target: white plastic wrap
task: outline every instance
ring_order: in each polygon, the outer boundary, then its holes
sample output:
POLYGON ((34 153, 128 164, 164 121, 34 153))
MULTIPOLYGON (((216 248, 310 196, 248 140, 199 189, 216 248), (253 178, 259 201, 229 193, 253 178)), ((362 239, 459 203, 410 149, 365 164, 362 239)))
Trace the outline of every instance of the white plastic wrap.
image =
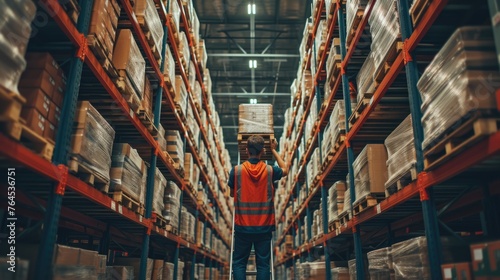
POLYGON ((357 157, 353 163, 353 168, 355 181, 356 201, 359 201, 371 193, 385 193, 385 183, 387 180, 387 169, 386 165, 387 157, 387 153, 384 144, 367 144, 365 147, 357 157))
POLYGON ((186 35, 182 30, 181 32, 179 32, 180 41, 178 50, 181 57, 181 61, 183 58, 184 62, 183 63, 185 68, 184 69, 187 73, 188 68, 187 70, 186 67, 188 67, 188 63, 190 62, 190 55, 189 42, 186 35))
POLYGON ((350 1, 346 1, 346 26, 347 34, 351 34, 352 32, 354 22, 357 15, 358 11, 363 10, 364 10, 368 2, 368 0, 352 0, 350 1))
MULTIPOLYGON (((387 55, 394 43, 400 36, 399 16, 397 10, 397 4, 395 0, 382 0, 376 2, 368 20, 372 37, 372 43, 371 48, 374 60, 375 69, 378 69, 385 60, 387 55)), ((372 73, 375 75, 376 71, 372 73)))
POLYGON ((312 94, 314 85, 313 82, 313 78, 310 70, 304 70, 301 81, 302 103, 304 107, 307 103, 305 102, 308 101, 312 94))
POLYGON ((357 83, 357 99, 358 103, 365 98, 371 97, 375 90, 375 84, 373 74, 376 71, 372 52, 370 52, 364 62, 358 74, 356 79, 357 83))
POLYGON ((172 54, 170 50, 171 49, 167 47, 165 50, 165 58, 163 71, 164 77, 168 77, 168 78, 174 87, 175 84, 175 62, 172 54))
POLYGON ((36 7, 32 1, 12 1, 0 0, 0 5, 2 8, 0 12, 0 60, 2 63, 0 66, 0 85, 18 94, 18 84, 22 73, 26 67, 26 62, 24 57, 31 33, 31 24, 36 12, 36 7))
POLYGON ((106 280, 114 280, 118 279, 123 280, 133 280, 134 278, 134 268, 131 266, 110 266, 106 267, 106 280))
POLYGON ((172 181, 168 181, 165 188, 164 195, 164 208, 162 212, 163 217, 175 228, 177 228, 179 221, 178 216, 180 204, 180 199, 181 191, 177 185, 172 181))
POLYGON ((176 75, 174 84, 175 88, 175 96, 174 101, 178 107, 179 107, 184 116, 186 116, 187 104, 187 95, 188 93, 183 79, 181 75, 176 75))
POLYGON ((180 29, 180 19, 181 11, 177 0, 168 0, 169 4, 168 2, 169 9, 168 13, 171 14, 175 25, 178 32, 180 29))
POLYGON ((274 133, 273 118, 273 108, 272 104, 239 104, 239 133, 246 133, 250 134, 255 133, 267 133, 272 134, 274 133))
POLYGON ((52 278, 50 279, 57 280, 71 279, 80 280, 97 279, 97 275, 94 267, 88 266, 75 266, 59 265, 55 265, 53 269, 52 278))
POLYGON ((132 148, 129 144, 123 143, 115 143, 113 147, 111 168, 110 173, 111 180, 110 181, 110 191, 123 191, 131 198, 138 202, 143 203, 140 196, 142 189, 146 187, 143 183, 143 178, 145 174, 146 166, 136 150, 132 148))
POLYGON ((457 29, 427 68, 417 84, 423 101, 422 108, 423 116, 422 120, 425 138, 422 145, 424 149, 431 146, 445 131, 472 111, 496 108, 495 90, 500 86, 500 79, 492 35, 491 27, 465 27, 457 29))
POLYGON ((158 168, 156 168, 155 175, 154 189, 152 210, 156 213, 161 214, 164 209, 164 201, 166 190, 167 181, 166 180, 164 176, 158 168))
POLYGON ((127 29, 120 29, 118 32, 117 39, 113 54, 113 64, 117 70, 125 70, 126 74, 132 85, 137 95, 142 99, 145 80, 145 67, 146 63, 143 56, 132 34, 131 30, 127 29))
POLYGON ((347 212, 349 213, 349 217, 352 209, 351 198, 350 192, 351 194, 350 185, 349 174, 347 174, 346 179, 346 190, 344 194, 344 209, 342 212, 342 213, 347 212))
POLYGON ((416 162, 416 156, 412 123, 411 114, 386 138, 384 143, 388 154, 387 166, 388 172, 388 179, 386 183, 386 188, 394 184, 394 182, 402 176, 413 167, 416 162))
POLYGON ((331 279, 334 280, 348 280, 350 279, 349 274, 349 269, 345 267, 336 267, 331 269, 331 279))
POLYGON ((332 221, 338 220, 338 216, 344 209, 344 200, 346 189, 346 185, 344 181, 336 181, 329 190, 329 204, 328 202, 329 210, 329 222, 334 222, 332 221))
POLYGON ((384 248, 372 251, 367 254, 368 261, 369 265, 368 267, 370 278, 370 280, 382 280, 391 279, 392 263, 391 249, 389 246, 388 248, 384 248))
POLYGON ((79 126, 73 131, 72 138, 72 148, 71 157, 76 158, 79 163, 106 180, 110 179, 109 175, 111 163, 111 157, 115 132, 113 129, 99 113, 88 101, 81 101, 78 107, 76 120, 79 126))
POLYGON ((356 259, 353 259, 348 261, 349 275, 351 280, 357 280, 356 262, 356 259))

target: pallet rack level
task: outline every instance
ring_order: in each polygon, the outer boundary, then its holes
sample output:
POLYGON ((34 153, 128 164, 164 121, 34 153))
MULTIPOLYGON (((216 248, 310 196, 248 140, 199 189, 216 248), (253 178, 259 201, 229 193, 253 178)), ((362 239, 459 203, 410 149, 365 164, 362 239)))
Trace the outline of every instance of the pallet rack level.
MULTIPOLYGON (((48 185, 55 181, 54 186, 36 190, 37 195, 43 193, 42 197, 48 198, 47 202, 43 199, 39 202, 47 205, 44 221, 45 226, 37 266, 37 275, 42 279, 47 278, 51 270, 51 259, 44 256, 52 255, 58 225, 71 225, 75 230, 82 223, 87 225, 83 230, 97 234, 98 231, 104 231, 104 236, 111 234, 117 237, 121 226, 142 234, 142 240, 134 239, 142 244, 141 265, 141 276, 145 278, 147 253, 152 245, 150 241, 152 234, 176 245, 177 256, 181 247, 191 251, 222 266, 226 266, 227 261, 171 232, 153 225, 153 219, 151 209, 153 180, 148 180, 147 184, 146 213, 144 217, 118 204, 107 196, 68 173, 68 169, 62 163, 66 162, 72 123, 80 88, 81 72, 90 70, 105 91, 106 98, 114 102, 121 112, 121 122, 133 128, 134 132, 123 131, 123 136, 132 139, 141 139, 147 143, 148 147, 138 149, 142 158, 151 164, 149 178, 153 178, 155 167, 160 159, 160 168, 169 179, 175 181, 192 202, 196 215, 201 211, 205 227, 208 223, 228 247, 229 243, 214 221, 203 209, 198 208, 195 197, 187 190, 183 179, 179 177, 174 167, 160 151, 155 139, 131 110, 92 52, 88 49, 85 35, 89 24, 93 1, 84 1, 77 26, 75 26, 56 0, 40 0, 39 4, 52 18, 58 27, 76 49, 76 56, 72 58, 68 79, 69 83, 63 108, 61 127, 58 132, 53 164, 41 158, 20 144, 0 134, 0 153, 34 173, 36 177, 48 185), (72 201, 76 199, 84 206, 78 208, 82 215, 70 211, 77 208, 64 203, 63 197, 72 201), (106 226, 101 221, 110 221, 110 216, 117 220, 118 228, 106 226), (59 221, 62 206, 66 211, 62 214, 64 221, 59 221), (96 221, 88 216, 98 217, 96 221), (95 205, 99 206, 99 211, 95 210, 95 205), (66 215, 67 211, 74 215, 66 215)), ((133 12, 129 1, 120 1, 122 8, 130 22, 136 38, 147 59, 147 68, 152 69, 159 84, 156 96, 154 124, 157 128, 160 123, 160 112, 166 110, 170 112, 169 117, 174 120, 182 131, 187 131, 180 117, 175 111, 175 105, 163 77, 160 67, 154 58, 144 35, 133 12), (162 99, 166 101, 167 106, 161 107, 162 99)), ((173 23, 161 1, 155 1, 164 24, 165 35, 163 40, 164 46, 171 35, 173 23)), ((194 106, 197 123, 201 128, 201 136, 207 147, 210 142, 194 106)), ((215 193, 216 186, 208 186, 218 207, 222 210, 222 205, 215 193)), ((201 162, 194 148, 194 143, 189 144, 200 166, 201 162)), ((203 85, 201 73, 196 62, 197 78, 203 85)), ((212 153, 208 153, 215 167, 216 160, 212 153)), ((203 172, 204 182, 209 183, 208 175, 203 172)), ((123 237, 124 244, 131 242, 130 238, 123 237)), ((181 69, 185 83, 187 79, 185 72, 181 69)), ((216 175, 222 186, 221 174, 216 175)), ((229 222, 224 215, 225 224, 229 226, 229 222)), ((176 44, 170 41, 171 47, 176 48, 176 44)), ((191 58, 196 61, 196 56, 192 53, 191 58)), ((174 56, 179 60, 179 55, 177 51, 174 56)), ((104 116, 113 117, 104 111, 104 116)), ((209 109, 207 99, 204 106, 209 109)), ((178 257, 174 261, 176 269, 178 257)), ((27 189, 30 193, 36 189, 27 189)), ((192 97, 189 102, 194 105, 192 97)))
MULTIPOLYGON (((467 205, 478 203, 489 194, 498 196, 499 190, 491 185, 480 190, 473 190, 458 183, 463 182, 471 168, 479 167, 487 160, 498 162, 500 151, 500 132, 495 132, 434 170, 423 172, 423 158, 421 145, 423 138, 420 107, 421 103, 416 84, 418 80, 417 63, 414 51, 432 27, 449 2, 445 0, 430 1, 426 10, 413 30, 410 19, 408 1, 397 0, 403 43, 403 49, 398 55, 373 95, 367 108, 361 114, 358 121, 347 131, 346 140, 342 143, 334 156, 324 168, 316 186, 306 186, 307 197, 286 226, 284 233, 278 232, 276 246, 280 245, 289 231, 295 239, 295 223, 301 224, 301 218, 305 210, 310 223, 310 203, 317 198, 317 191, 325 186, 325 182, 331 179, 333 170, 340 168, 347 172, 342 163, 347 161, 351 184, 351 192, 355 189, 352 168, 354 152, 360 148, 355 145, 359 140, 366 140, 362 133, 374 110, 384 99, 385 94, 395 82, 404 67, 408 92, 409 106, 413 121, 413 129, 417 154, 417 162, 418 179, 373 207, 355 216, 345 224, 313 241, 308 241, 304 244, 294 244, 294 253, 276 262, 274 266, 289 265, 296 271, 294 260, 298 257, 303 261, 302 255, 310 255, 310 251, 320 245, 324 246, 326 258, 328 244, 338 244, 354 237, 354 242, 358 279, 363 279, 364 265, 362 258, 362 245, 361 226, 368 230, 378 224, 388 224, 387 232, 390 238, 392 228, 410 227, 418 221, 423 222, 426 230, 428 246, 433 257, 429 260, 433 279, 441 279, 441 266, 439 232, 438 225, 445 226, 439 219, 445 211, 458 210, 467 205), (398 214, 398 211, 409 211, 417 214, 408 217, 405 212, 398 214), (455 190, 451 192, 446 184, 455 184, 455 190), (468 192, 467 199, 460 198, 468 192)), ((349 82, 346 73, 351 65, 351 59, 357 51, 357 46, 363 36, 376 0, 369 1, 348 49, 345 48, 345 27, 342 1, 334 1, 340 33, 342 59, 341 70, 336 79, 330 95, 323 106, 330 109, 336 100, 341 78, 343 98, 346 105, 346 118, 351 114, 349 82)), ((298 158, 301 165, 293 181, 291 190, 285 195, 284 206, 293 205, 293 199, 299 191, 299 183, 304 167, 315 146, 312 144, 306 148, 305 156, 301 157, 297 151, 300 141, 304 141, 304 123, 310 109, 312 97, 319 88, 315 87, 300 122, 296 123, 292 121, 286 131, 286 136, 290 137, 294 128, 298 127, 296 139, 293 144, 288 163, 290 166, 294 157, 298 158)), ((318 116, 319 129, 313 131, 313 144, 318 138, 318 144, 321 148, 321 132, 329 112, 325 111, 318 116)), ((314 31, 319 23, 320 14, 314 21, 314 31)), ((495 29, 495 38, 499 37, 497 29, 497 22, 493 22, 495 29)), ((330 26, 328 37, 330 41, 334 28, 330 26)), ((320 72, 325 59, 323 56, 319 62, 320 72)), ((496 4, 489 0, 491 14, 495 13, 491 7, 496 4)), ((314 81, 316 86, 321 81, 317 75, 314 81)), ((482 207, 471 208, 476 214, 482 207)), ((291 114, 295 120, 298 108, 291 114)), ((457 213, 446 220, 456 219, 457 213)), ((500 90, 496 90, 497 100, 500 96, 500 90)), ((285 213, 286 207, 280 213, 280 217, 285 213)), ((320 8, 324 1, 317 1, 320 8)), ((327 220, 327 216, 323 212, 323 220, 327 220)), ((356 199, 351 196, 351 203, 356 199)), ((500 104, 496 105, 500 111, 500 104)), ((311 60, 308 54, 307 61, 311 60)), ((323 201, 325 196, 322 191, 323 201)))

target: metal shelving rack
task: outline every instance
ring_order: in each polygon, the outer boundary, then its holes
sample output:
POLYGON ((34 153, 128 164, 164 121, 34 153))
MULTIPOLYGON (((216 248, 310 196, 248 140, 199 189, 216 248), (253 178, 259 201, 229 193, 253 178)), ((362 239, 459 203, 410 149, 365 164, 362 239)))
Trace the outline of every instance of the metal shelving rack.
MULTIPOLYGON (((209 266, 220 269, 227 266, 227 261, 219 256, 153 224, 152 206, 154 183, 154 171, 157 165, 166 178, 177 183, 186 199, 180 199, 194 210, 196 219, 203 219, 204 229, 210 225, 228 248, 230 242, 222 233, 212 217, 202 208, 198 206, 197 201, 171 163, 160 150, 156 140, 129 107, 92 52, 88 49, 86 37, 93 5, 93 1, 81 1, 82 7, 77 25, 74 24, 56 0, 41 0, 38 5, 50 15, 56 26, 71 44, 75 54, 70 60, 70 69, 61 120, 52 163, 40 157, 24 146, 0 134, 0 155, 22 167, 37 180, 37 186, 23 188, 19 196, 22 203, 35 207, 46 206, 45 215, 28 210, 18 210, 29 217, 44 218, 44 228, 36 265, 37 279, 47 279, 52 270, 52 255, 59 227, 65 227, 92 236, 101 237, 99 253, 106 253, 112 236, 125 247, 141 248, 141 280, 146 277, 147 258, 151 247, 159 245, 149 242, 153 239, 159 239, 166 246, 175 246, 174 274, 177 274, 178 258, 181 248, 193 253, 193 268, 198 256, 209 262, 209 266), (146 211, 144 217, 120 205, 104 194, 69 173, 66 167, 73 121, 80 90, 80 82, 88 78, 82 74, 86 71, 91 73, 101 89, 103 98, 113 103, 117 108, 107 107, 99 112, 114 124, 123 124, 134 129, 118 130, 124 138, 143 144, 138 150, 142 158, 151 164, 148 173, 146 200, 146 211), (35 193, 38 198, 34 198, 30 193, 35 193), (73 202, 64 204, 69 199, 73 202)), ((154 100, 154 123, 157 128, 163 119, 173 120, 176 127, 184 133, 185 147, 189 146, 196 163, 200 168, 202 181, 218 208, 214 215, 216 219, 222 218, 229 229, 229 217, 220 215, 223 201, 218 201, 217 191, 224 186, 226 174, 217 173, 218 185, 213 187, 206 172, 206 165, 202 162, 194 143, 187 137, 188 131, 175 109, 175 104, 160 69, 164 65, 165 47, 160 66, 156 61, 128 0, 120 0, 122 11, 130 22, 136 40, 146 58, 148 73, 158 85, 154 100)), ((180 56, 173 38, 173 21, 162 1, 155 1, 164 27, 163 45, 171 48, 176 61, 180 61, 180 56)), ((211 115, 207 94, 196 55, 190 47, 191 57, 195 65, 197 79, 202 86, 203 96, 203 106, 207 112, 207 116, 211 115)), ((189 101, 194 111, 195 118, 200 128, 200 139, 209 147, 208 135, 202 122, 191 95, 188 94, 189 101)), ((216 161, 221 161, 222 148, 215 140, 219 156, 215 157, 213 153, 206 149, 215 169, 216 161)), ((186 71, 180 66, 180 73, 190 92, 186 71)), ((182 25, 187 32, 188 21, 182 8, 182 25)), ((207 117, 215 136, 217 134, 212 119, 207 117)), ((193 46, 192 38, 188 36, 190 46, 193 46)), ((194 267, 190 273, 194 278, 194 267)), ((164 246, 162 256, 166 254, 164 246)), ((183 5, 177 0, 180 7, 183 5)))
MULTIPOLYGON (((326 12, 326 16, 335 18, 330 24, 326 49, 328 51, 336 23, 338 27, 342 60, 340 72, 336 78, 329 98, 323 102, 324 112, 319 111, 317 122, 319 129, 313 130, 313 143, 317 142, 321 148, 322 131, 337 99, 343 99, 345 103, 346 119, 346 138, 321 174, 317 184, 313 186, 307 186, 307 197, 286 227, 283 233, 278 233, 276 247, 282 243, 287 233, 291 232, 295 240, 294 223, 300 224, 301 217, 307 212, 309 227, 311 222, 309 204, 318 198, 317 192, 321 187, 321 197, 323 201, 323 221, 324 235, 317 240, 296 246, 292 255, 276 262, 275 266, 293 267, 296 273, 295 259, 299 257, 302 263, 304 255, 310 255, 311 250, 322 245, 324 249, 327 275, 327 279, 331 279, 329 263, 330 252, 342 250, 352 253, 352 247, 342 249, 341 242, 350 240, 354 245, 354 254, 356 258, 356 270, 358 279, 365 279, 365 271, 363 257, 363 241, 367 241, 369 231, 379 231, 386 223, 388 228, 377 235, 388 233, 387 241, 388 245, 392 244, 394 228, 409 228, 419 223, 424 225, 430 256, 429 262, 433 279, 441 279, 441 246, 439 228, 443 228, 448 234, 455 234, 440 219, 446 211, 455 211, 447 220, 457 219, 465 207, 484 201, 482 207, 471 209, 477 213, 481 211, 483 233, 489 237, 499 236, 498 226, 490 226, 499 222, 488 218, 491 205, 489 195, 499 195, 500 191, 492 185, 500 180, 494 176, 481 188, 472 188, 466 183, 462 183, 472 169, 493 162, 498 163, 500 158, 500 132, 493 133, 468 149, 432 171, 424 171, 422 145, 423 137, 421 105, 420 95, 416 86, 419 76, 416 51, 420 43, 430 31, 434 24, 449 3, 445 0, 437 0, 429 1, 427 9, 418 23, 413 27, 410 20, 408 0, 397 0, 403 45, 403 49, 398 55, 373 95, 367 108, 350 128, 348 124, 352 109, 350 100, 349 71, 355 71, 356 67, 352 60, 355 54, 359 57, 358 45, 361 39, 365 39, 368 20, 376 0, 369 1, 350 45, 346 51, 345 1, 332 1, 333 8, 326 12), (386 94, 402 75, 406 81, 409 112, 412 116, 416 150, 418 179, 373 207, 353 217, 347 224, 330 233, 325 223, 328 219, 325 207, 326 194, 325 183, 343 179, 334 171, 342 170, 344 177, 349 171, 351 198, 351 206, 355 199, 355 189, 353 169, 354 153, 358 153, 367 137, 362 135, 363 129, 369 125, 370 116, 378 104, 389 98, 386 94), (447 184, 454 184, 452 192, 447 184), (343 86, 339 94, 340 80, 343 86), (365 234, 360 233, 363 227, 365 234)), ((304 155, 295 154, 304 133, 304 124, 308 114, 314 94, 318 95, 321 76, 315 75, 314 80, 315 87, 304 110, 304 115, 299 123, 291 123, 285 136, 290 137, 294 126, 298 126, 298 135, 289 156, 288 165, 292 163, 294 156, 301 160, 298 173, 293 180, 293 188, 286 194, 285 205, 294 203, 293 199, 299 191, 299 182, 306 163, 315 147, 314 143, 307 147, 304 155)), ((323 11, 324 1, 319 0, 313 10, 318 9, 315 17, 312 35, 308 40, 307 47, 311 47, 323 11)), ((499 38, 496 0, 488 0, 497 43, 499 38)), ((327 57, 324 54, 319 63, 318 74, 322 71, 327 57)), ((500 89, 497 93, 497 100, 500 100, 500 89)), ((391 132, 382 132, 384 138, 391 132)), ((297 113, 296 107, 293 114, 294 120, 297 113)), ((279 216, 285 213, 285 206, 279 216)), ((399 119, 393 124, 395 128, 398 123, 399 119)), ((311 60, 310 53, 306 59, 311 60)), ((500 102, 496 108, 500 110, 500 102)))

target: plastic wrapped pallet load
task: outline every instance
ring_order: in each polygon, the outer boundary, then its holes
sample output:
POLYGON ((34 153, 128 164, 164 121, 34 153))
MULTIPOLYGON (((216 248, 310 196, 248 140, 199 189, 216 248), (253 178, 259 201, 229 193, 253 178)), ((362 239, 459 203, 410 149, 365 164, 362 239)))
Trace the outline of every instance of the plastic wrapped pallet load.
POLYGON ((143 29, 147 29, 150 34, 149 44, 150 42, 156 50, 154 53, 160 55, 156 59, 161 59, 162 50, 163 46, 163 37, 164 35, 163 26, 158 13, 156 7, 154 0, 135 0, 134 9, 135 14, 138 19, 140 24, 144 26, 143 29))
POLYGON ((184 168, 184 143, 178 130, 167 130, 165 136, 166 134, 167 147, 167 151, 174 161, 178 166, 184 168))
POLYGON ((75 119, 76 125, 72 134, 71 149, 71 161, 69 165, 71 167, 76 163, 91 171, 95 175, 99 177, 102 181, 109 182, 110 178, 111 155, 115 133, 113 129, 99 113, 88 101, 81 101, 78 105, 75 119))
POLYGON ((26 62, 24 57, 31 34, 31 22, 34 18, 36 13, 36 5, 31 1, 9 1, 1 0, 0 5, 2 8, 0 12, 0 18, 2 18, 2 25, 0 29, 0 61, 2 61, 0 68, 0 84, 8 90, 13 92, 18 93, 17 87, 21 76, 26 66, 26 62))
POLYGON ((272 104, 239 104, 239 128, 238 132, 245 134, 253 134, 257 133, 266 134, 274 134, 273 117, 273 108, 272 104))
POLYGON ((126 143, 115 143, 113 147, 112 158, 112 163, 110 173, 111 181, 110 186, 110 190, 114 192, 120 191, 124 193, 129 197, 135 201, 142 204, 144 203, 144 195, 145 189, 144 178, 146 174, 146 165, 136 150, 126 143))
MULTIPOLYGON (((133 268, 134 278, 132 279, 140 279, 140 273, 141 259, 139 258, 117 257, 119 258, 115 258, 114 264, 121 266, 129 266, 133 268)), ((148 258, 147 260, 146 273, 146 279, 151 279, 151 278, 153 271, 153 259, 148 258)))
POLYGON ((344 209, 344 200, 346 189, 346 185, 344 181, 336 181, 329 190, 329 216, 328 214, 329 219, 329 223, 338 220, 338 216, 344 209))
POLYGON ((370 280, 379 280, 394 279, 394 272, 392 268, 392 261, 391 248, 387 247, 369 252, 367 255, 369 265, 368 268, 370 280))
POLYGON ((390 187, 400 178, 413 168, 416 162, 416 155, 414 141, 413 129, 411 115, 409 115, 386 139, 384 143, 387 150, 388 158, 386 163, 387 167, 388 179, 386 183, 385 182, 386 189, 390 187))
POLYGON ((152 210, 159 215, 161 215, 165 207, 164 203, 166 184, 167 186, 167 181, 161 171, 157 168, 156 167, 155 174, 154 189, 152 210))
MULTIPOLYGON (((396 280, 403 279, 415 280, 420 279, 431 279, 431 273, 429 265, 429 260, 427 242, 426 237, 418 237, 392 245, 392 252, 393 266, 396 280)), ((458 241, 450 238, 441 237, 442 251, 442 257, 443 263, 450 263, 462 261, 469 259, 469 247, 458 241)))
POLYGON ((129 280, 133 280, 134 278, 134 268, 131 266, 107 266, 106 269, 106 280, 110 279, 129 280))
POLYGON ((470 113, 476 111, 482 111, 496 108, 495 90, 500 87, 500 77, 491 27, 464 27, 456 30, 426 69, 417 84, 422 100, 422 122, 424 130, 424 140, 422 144, 424 150, 432 146, 444 133, 470 113))
POLYGON ((331 269, 331 279, 334 280, 350 280, 349 273, 349 269, 345 267, 336 267, 331 269))
MULTIPOLYGON (((360 19, 361 11, 364 10, 369 1, 367 0, 353 0, 351 1, 346 1, 346 25, 347 37, 346 44, 350 43, 350 42, 354 35, 354 29, 358 26, 355 24, 356 20, 356 19, 360 19)), ((348 45, 345 46, 348 47, 348 45)))
POLYGON ((356 199, 355 203, 361 200, 368 195, 373 194, 385 193, 385 183, 387 180, 387 169, 386 165, 387 157, 387 153, 384 144, 367 144, 365 147, 357 157, 353 164, 355 183, 355 191, 356 199))
POLYGON ((370 52, 364 62, 356 78, 358 92, 357 90, 357 102, 360 103, 363 99, 371 97, 375 91, 375 83, 373 75, 375 71, 375 64, 372 51, 370 52))
POLYGON ((96 0, 93 5, 92 12, 88 34, 88 45, 95 50, 97 55, 100 60, 104 60, 108 59, 111 63, 116 36, 116 31, 118 23, 119 14, 121 9, 116 0, 96 0))
POLYGON ((119 29, 116 42, 114 49, 112 61, 114 66, 118 72, 120 77, 120 82, 125 84, 119 87, 122 88, 122 93, 128 95, 136 94, 140 101, 143 97, 143 92, 145 80, 145 66, 146 64, 141 52, 135 40, 131 30, 127 29, 119 29))

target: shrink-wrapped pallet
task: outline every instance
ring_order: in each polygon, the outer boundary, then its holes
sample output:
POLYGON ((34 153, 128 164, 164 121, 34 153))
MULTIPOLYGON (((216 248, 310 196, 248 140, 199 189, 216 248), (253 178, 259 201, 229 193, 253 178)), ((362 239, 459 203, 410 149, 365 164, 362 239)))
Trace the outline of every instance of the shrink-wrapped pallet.
MULTIPOLYGON (((394 0, 382 0, 376 2, 373 7, 373 10, 368 20, 370 27, 370 32, 372 36, 372 41, 371 48, 374 61, 374 69, 377 70, 384 63, 389 53, 394 46, 397 39, 400 38, 400 30, 399 17, 397 9, 397 2, 394 0)), ((375 75, 376 71, 372 73, 375 75)))
POLYGON ((96 52, 99 59, 112 59, 113 49, 116 37, 116 32, 120 10, 118 3, 114 0, 109 1, 103 0, 96 0, 93 4, 88 34, 88 43, 96 52), (102 57, 103 54, 106 57, 102 57))
POLYGON ((306 103, 312 96, 311 97, 314 88, 313 77, 310 70, 304 70, 303 73, 301 81, 301 85, 302 99, 301 104, 305 107, 307 103, 306 103))
POLYGON ((181 75, 176 75, 175 77, 174 88, 175 96, 174 101, 176 105, 180 110, 184 116, 186 116, 187 104, 187 95, 188 93, 183 79, 181 75))
POLYGON ((325 48, 328 32, 327 20, 323 19, 319 22, 317 29, 315 37, 314 46, 314 54, 315 60, 311 65, 312 75, 316 75, 317 68, 321 59, 321 57, 326 50, 325 48))
MULTIPOLYGON (((364 10, 369 1, 367 0, 352 0, 350 1, 346 1, 346 24, 347 38, 346 43, 349 43, 352 38, 354 34, 354 28, 357 28, 357 24, 356 26, 355 23, 357 19, 359 20, 360 13, 364 10)), ((348 45, 345 46, 348 47, 348 45)))
POLYGON ((146 26, 149 31, 153 44, 157 51, 161 56, 163 45, 163 25, 160 19, 160 16, 156 10, 156 6, 154 0, 135 0, 134 10, 135 14, 140 21, 144 21, 144 25, 146 26))
POLYGON ((353 259, 348 261, 349 275, 351 280, 357 280, 356 262, 356 259, 353 259))
POLYGON ((364 62, 356 78, 357 86, 357 103, 361 102, 365 98, 370 98, 375 91, 375 82, 372 74, 376 71, 372 52, 370 52, 364 62))
POLYGON ((346 190, 346 185, 344 181, 336 181, 329 190, 329 201, 328 205, 329 209, 328 215, 329 219, 329 223, 338 220, 338 216, 344 209, 344 198, 346 190))
POLYGON ((274 134, 273 119, 273 108, 272 104, 239 104, 239 128, 238 133, 247 134, 274 134))
POLYGON ((355 181, 356 203, 368 195, 375 193, 385 193, 385 183, 387 180, 387 168, 386 164, 387 158, 387 153, 384 144, 368 144, 357 157, 353 164, 353 168, 355 181))
POLYGON ((184 70, 186 71, 190 61, 190 55, 189 42, 185 34, 182 30, 179 34, 180 42, 178 47, 178 51, 180 56, 182 65, 184 66, 184 70))
MULTIPOLYGON (((115 258, 115 264, 123 266, 129 266, 133 267, 134 278, 132 279, 140 279, 140 273, 141 259, 139 258, 117 257, 119 258, 115 258)), ((146 273, 146 279, 151 279, 152 274, 153 270, 153 259, 147 258, 146 273)))
POLYGON ((157 168, 156 167, 155 176, 154 187, 153 200, 152 211, 158 214, 161 214, 165 207, 164 208, 164 203, 165 193, 167 182, 164 176, 161 171, 157 168))
POLYGON ((349 269, 345 267, 336 267, 331 269, 331 279, 334 280, 350 280, 349 273, 349 269))
POLYGON ((189 87, 191 91, 190 93, 193 95, 194 102, 196 99, 193 92, 196 80, 196 70, 194 62, 192 60, 188 62, 188 68, 186 72, 188 76, 189 87))
POLYGON ((128 143, 115 143, 113 147, 112 158, 112 162, 110 172, 110 191, 122 191, 135 201, 137 202, 144 203, 141 199, 141 193, 145 187, 143 183, 143 178, 146 173, 146 166, 136 149, 133 149, 128 143))
POLYGON ((411 114, 386 138, 384 143, 388 154, 388 159, 386 163, 388 174, 388 179, 385 185, 387 188, 391 186, 399 179, 403 176, 412 168, 413 168, 416 162, 416 156, 412 123, 411 114))
POLYGON ((136 93, 140 99, 142 99, 145 80, 145 66, 146 64, 141 52, 134 38, 131 30, 127 29, 119 29, 116 42, 114 49, 112 61, 115 69, 119 71, 119 75, 125 80, 125 86, 127 89, 133 90, 133 92, 126 92, 129 94, 136 93))
POLYGON ((206 47, 205 40, 201 39, 200 38, 197 50, 197 52, 198 61, 201 65, 203 70, 204 69, 205 69, 207 64, 208 56, 206 49, 206 47))
POLYGON ((381 280, 392 279, 391 277, 394 273, 392 266, 392 262, 391 247, 379 249, 367 253, 368 263, 368 269, 370 280, 381 280))
POLYGON ((351 194, 350 196, 351 191, 350 187, 349 174, 347 174, 346 179, 346 190, 344 194, 344 207, 340 215, 338 216, 347 212, 350 217, 351 215, 352 206, 351 201, 351 194))
MULTIPOLYGON (((427 241, 426 237, 418 237, 392 245, 392 252, 393 266, 396 280, 403 279, 431 279, 431 273, 430 271, 427 241)), ((460 261, 463 261, 469 258, 468 251, 468 247, 462 243, 452 239, 443 237, 441 239, 443 263, 448 263, 460 261)))
POLYGON ((181 30, 180 29, 180 22, 181 10, 180 8, 177 0, 168 0, 168 6, 169 8, 168 13, 173 16, 172 17, 173 21, 177 31, 181 30))
POLYGON ((109 175, 111 163, 111 156, 115 132, 111 126, 107 122, 91 104, 88 100, 79 102, 75 118, 76 126, 73 131, 71 146, 71 158, 76 160, 79 164, 90 170, 93 174, 99 176, 105 181, 109 181, 109 175))
POLYGON ((162 213, 163 216, 167 221, 174 229, 177 229, 179 221, 178 217, 179 213, 180 203, 180 199, 181 191, 174 181, 168 181, 165 188, 163 200, 164 206, 162 213))
POLYGON ((426 69, 417 84, 422 100, 422 122, 424 130, 424 140, 422 144, 424 149, 432 146, 444 132, 471 112, 492 109, 496 108, 495 90, 500 86, 500 78, 491 27, 464 27, 456 30, 426 69))
POLYGON ((164 79, 170 81, 170 82, 174 87, 175 85, 175 63, 174 58, 170 50, 171 49, 167 47, 166 49, 165 47, 165 57, 164 61, 163 70, 164 79))
POLYGON ((134 268, 131 266, 107 266, 106 269, 106 280, 113 280, 117 279, 122 280, 133 280, 134 278, 134 268))
POLYGON ((180 167, 184 168, 184 143, 178 130, 166 130, 167 151, 174 161, 180 167))
POLYGON ((20 77, 26 66, 26 62, 24 57, 31 34, 31 22, 34 18, 36 13, 36 5, 31 1, 9 1, 1 0, 0 5, 2 8, 0 11, 0 18, 2 18, 2 23, 0 27, 0 61, 2 61, 0 68, 0 85, 13 92, 18 93, 18 85, 20 77))

